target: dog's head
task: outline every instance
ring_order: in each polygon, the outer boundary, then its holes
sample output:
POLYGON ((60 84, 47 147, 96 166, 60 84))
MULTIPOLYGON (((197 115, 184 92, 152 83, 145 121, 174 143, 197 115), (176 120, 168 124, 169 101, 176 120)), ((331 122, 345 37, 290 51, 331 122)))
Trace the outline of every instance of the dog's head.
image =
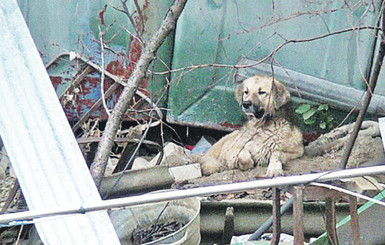
POLYGON ((290 100, 290 94, 286 88, 279 82, 271 77, 258 76, 254 76, 247 79, 237 86, 236 91, 236 99, 240 104, 244 113, 249 116, 252 116, 258 119, 261 119, 267 117, 272 117, 275 113, 278 110, 290 100))

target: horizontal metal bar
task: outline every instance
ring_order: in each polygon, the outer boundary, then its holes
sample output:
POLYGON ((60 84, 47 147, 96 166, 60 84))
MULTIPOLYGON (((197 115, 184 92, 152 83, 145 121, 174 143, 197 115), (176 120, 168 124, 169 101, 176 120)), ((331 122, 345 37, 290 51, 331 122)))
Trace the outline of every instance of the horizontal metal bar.
POLYGON ((369 167, 339 170, 334 170, 318 173, 281 177, 237 183, 219 185, 183 190, 169 190, 137 196, 107 200, 90 203, 86 203, 82 206, 65 206, 49 210, 33 211, 29 211, 17 213, 0 215, 0 224, 9 224, 14 221, 22 221, 41 218, 58 215, 64 215, 119 208, 163 201, 169 201, 191 197, 212 195, 217 194, 243 191, 262 188, 290 186, 301 184, 308 184, 314 182, 322 182, 346 178, 380 174, 385 174, 385 166, 377 166, 373 167, 369 167))

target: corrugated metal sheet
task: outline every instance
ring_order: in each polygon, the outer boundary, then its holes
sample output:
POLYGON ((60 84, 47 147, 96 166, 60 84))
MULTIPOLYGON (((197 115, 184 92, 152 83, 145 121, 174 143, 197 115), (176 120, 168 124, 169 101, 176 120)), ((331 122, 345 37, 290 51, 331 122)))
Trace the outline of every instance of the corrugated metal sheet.
MULTIPOLYGON (((1 29, 0 44, 0 133, 30 210, 43 210, 47 208, 71 205, 78 205, 101 200, 76 141, 61 107, 45 69, 15 0, 0 1, 0 23, 1 29)), ((44 220, 36 220, 36 226, 44 244, 120 244, 107 214, 105 211, 51 218, 44 220)))

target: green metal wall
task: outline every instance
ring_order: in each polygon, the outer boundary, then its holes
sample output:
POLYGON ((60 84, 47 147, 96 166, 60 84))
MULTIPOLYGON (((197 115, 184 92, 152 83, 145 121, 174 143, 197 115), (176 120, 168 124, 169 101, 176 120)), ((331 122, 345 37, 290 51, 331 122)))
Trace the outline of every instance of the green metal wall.
MULTIPOLYGON (((173 64, 173 69, 203 64, 220 64, 235 65, 242 56, 257 60, 263 59, 288 40, 307 40, 358 26, 376 26, 379 7, 372 5, 373 1, 315 1, 293 0, 264 1, 256 0, 243 1, 239 0, 227 1, 203 0, 189 1, 184 12, 179 21, 176 34, 173 64)), ((335 83, 359 89, 364 88, 365 84, 363 77, 367 79, 372 62, 376 31, 370 30, 350 31, 312 41, 292 42, 278 50, 274 56, 274 65, 335 83)), ((234 68, 210 68, 186 70, 172 74, 172 82, 169 94, 168 112, 168 121, 190 125, 200 125, 208 127, 224 128, 240 123, 240 110, 232 95, 234 68)), ((272 59, 268 59, 265 63, 271 64, 272 59)))
MULTIPOLYGON (((105 41, 107 46, 104 50, 104 68, 112 74, 127 78, 133 66, 138 59, 143 48, 134 36, 136 34, 126 15, 115 8, 123 10, 121 0, 98 0, 94 1, 84 0, 67 0, 61 1, 39 0, 18 0, 19 5, 34 40, 45 64, 51 61, 64 52, 74 52, 81 55, 90 61, 101 66, 101 48, 99 40, 99 29, 105 32, 105 41), (100 12, 107 3, 108 6, 104 14, 105 26, 101 24, 100 12)), ((161 1, 154 1, 138 0, 144 17, 144 24, 139 18, 133 1, 127 1, 128 8, 136 22, 137 27, 143 24, 144 28, 143 39, 148 41, 155 32, 159 28, 168 9, 173 0, 161 1)), ((99 72, 92 72, 82 83, 82 92, 76 95, 75 106, 65 105, 65 110, 68 118, 72 121, 76 121, 91 108, 95 101, 101 97, 100 86, 100 76, 99 72)), ((49 74, 59 96, 68 87, 74 79, 84 68, 84 63, 77 60, 69 60, 69 56, 64 56, 55 61, 48 69, 49 74)), ((167 92, 166 94, 167 74, 158 76, 152 76, 150 80, 142 83, 141 90, 150 97, 161 107, 166 107, 167 92)), ((155 71, 165 71, 170 67, 173 47, 173 35, 171 35, 160 48, 158 54, 159 59, 153 63, 151 69, 155 71)), ((111 109, 119 94, 119 90, 106 102, 111 109)), ((93 117, 107 118, 103 108, 93 113, 93 117)), ((148 109, 149 105, 144 108, 139 105, 139 109, 148 109)), ((107 79, 106 84, 111 84, 111 81, 107 79)))
MULTIPOLYGON (((233 0, 229 1, 213 0, 190 0, 178 22, 176 33, 168 38, 158 53, 159 59, 152 66, 152 71, 165 71, 169 68, 178 69, 195 65, 222 64, 231 66, 236 65, 241 58, 246 57, 252 60, 261 60, 276 50, 273 59, 266 59, 265 64, 271 64, 272 60, 275 66, 336 84, 363 90, 365 86, 364 78, 368 78, 373 60, 375 43, 377 39, 377 32, 372 29, 349 31, 343 31, 353 27, 375 26, 378 20, 380 1, 336 0, 320 1, 298 0, 233 0), (287 39, 292 42, 277 50, 287 39), (329 34, 339 31, 342 32, 333 36, 329 34)), ((140 54, 132 44, 134 37, 127 32, 134 33, 125 15, 113 9, 112 6, 121 7, 120 0, 77 1, 17 0, 45 64, 64 51, 73 51, 81 54, 97 64, 101 64, 100 44, 98 40, 100 21, 99 13, 105 4, 109 6, 104 16, 107 26, 106 39, 113 38, 108 44, 114 52, 105 51, 105 68, 115 74, 128 71, 129 56, 138 58, 140 54)), ((171 83, 168 83, 168 74, 151 76, 143 85, 143 89, 148 92, 158 106, 167 108, 167 121, 173 123, 226 129, 239 126, 242 121, 242 113, 233 96, 233 85, 236 69, 207 67, 171 72, 171 83)), ((144 37, 147 41, 159 26, 172 1, 139 1, 146 18, 144 37)), ((59 61, 48 70, 59 95, 70 84, 76 74, 80 71, 78 62, 70 61, 66 58, 59 61)), ((70 119, 76 121, 100 96, 100 74, 91 74, 87 84, 88 94, 80 94, 78 100, 79 108, 65 108, 70 119)), ((376 94, 385 95, 385 86, 381 83, 385 78, 382 71, 376 94)), ((128 1, 130 12, 136 11, 132 1, 128 1)), ((107 103, 112 107, 118 93, 107 103)), ((105 114, 95 113, 94 117, 106 118, 105 114)), ((287 83, 297 81, 289 77, 287 83)))

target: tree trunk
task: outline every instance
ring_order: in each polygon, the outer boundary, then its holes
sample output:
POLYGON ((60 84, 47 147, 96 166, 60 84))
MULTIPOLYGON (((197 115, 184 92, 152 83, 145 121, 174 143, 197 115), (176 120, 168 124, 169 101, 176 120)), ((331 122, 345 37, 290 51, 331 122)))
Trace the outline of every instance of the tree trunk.
POLYGON ((187 0, 175 0, 174 4, 170 8, 160 28, 154 35, 150 41, 139 59, 137 64, 118 100, 107 122, 101 142, 99 144, 97 152, 93 163, 92 163, 90 171, 97 187, 99 188, 103 176, 105 171, 108 158, 113 145, 116 134, 125 112, 127 111, 129 104, 133 97, 141 81, 145 76, 152 61, 156 58, 156 54, 159 48, 172 30, 175 29, 176 23, 186 4, 187 0))

